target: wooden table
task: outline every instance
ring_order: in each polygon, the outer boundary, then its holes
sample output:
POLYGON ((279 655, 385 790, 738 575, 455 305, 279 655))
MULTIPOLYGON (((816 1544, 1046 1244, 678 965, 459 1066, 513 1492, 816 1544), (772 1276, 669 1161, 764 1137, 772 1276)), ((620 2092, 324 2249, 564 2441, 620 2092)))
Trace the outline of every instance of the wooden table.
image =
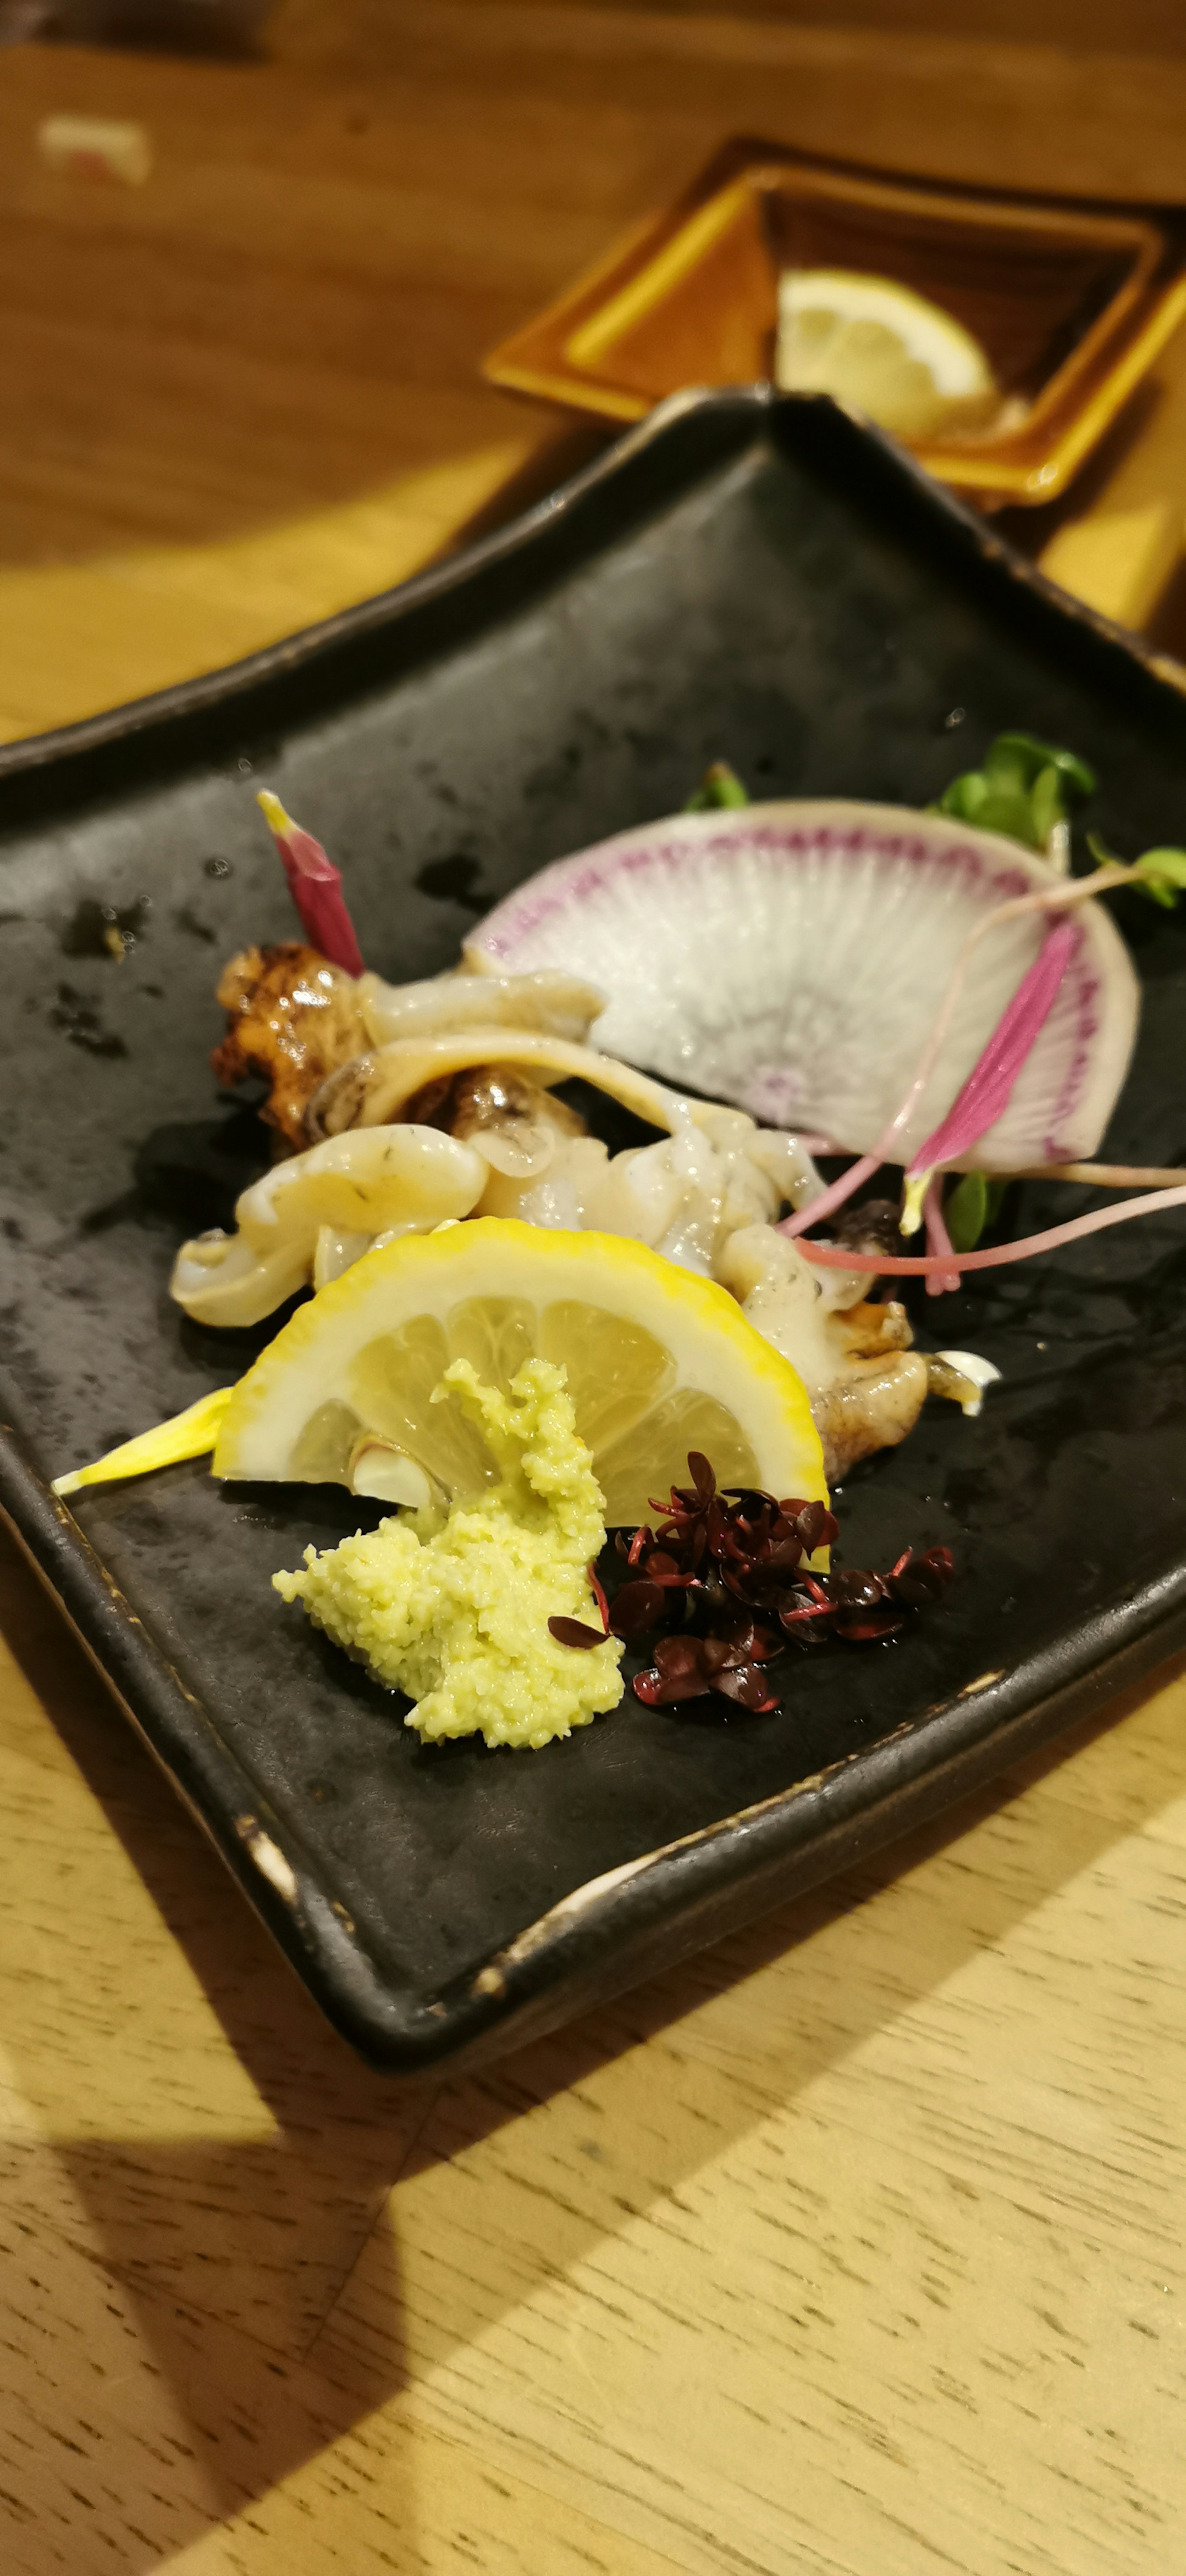
MULTIPOLYGON (((362 2070, 321 2023, 10 1549, 0 1551, 0 2089, 0 2563, 8 2576, 150 2571, 518 2576, 1158 2576, 1181 2558, 1186 1865, 1186 1675, 1170 1675, 931 1831, 487 2076, 394 2092, 362 2070)), ((264 70, 30 51, 0 59, 0 279, 6 347, 0 444, 0 698, 9 735, 223 658, 408 569, 520 474, 555 469, 537 422, 475 381, 478 353, 733 126, 832 143, 855 94, 888 156, 974 173, 990 148, 958 82, 946 123, 932 113, 969 49, 792 29, 445 1, 398 10, 399 61, 378 12, 354 11, 343 58, 315 12, 282 11, 283 60, 264 70), (149 122, 159 151, 156 192, 64 190, 36 160, 32 129, 61 104, 149 122)), ((1040 139, 1053 184, 1161 187, 1186 92, 1186 64, 1115 66, 1052 124, 1053 69, 1034 49, 981 47, 975 95, 1007 174, 1033 186, 1040 139)), ((1185 370, 1175 361, 1138 442, 1101 465, 1093 507, 1181 509, 1185 370)))

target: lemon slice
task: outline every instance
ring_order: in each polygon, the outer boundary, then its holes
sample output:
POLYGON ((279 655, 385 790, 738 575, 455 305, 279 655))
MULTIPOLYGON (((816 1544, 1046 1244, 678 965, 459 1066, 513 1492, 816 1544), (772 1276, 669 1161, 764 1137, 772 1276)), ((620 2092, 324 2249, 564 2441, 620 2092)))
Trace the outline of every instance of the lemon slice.
POLYGON ((904 440, 920 441, 954 428, 984 425, 999 400, 984 351, 970 333, 937 305, 890 279, 841 270, 787 271, 780 280, 775 380, 786 391, 823 391, 851 404, 904 440))
POLYGON ((610 1527, 653 1519, 649 1500, 686 1481, 689 1449, 706 1454, 721 1485, 758 1485, 782 1497, 826 1498, 822 1453, 802 1382, 792 1367, 747 1323, 730 1294, 627 1238, 534 1228, 513 1220, 479 1219, 370 1252, 293 1316, 236 1389, 218 1433, 212 1471, 226 1479, 334 1481, 399 1503, 471 1499, 497 1481, 499 1471, 478 1430, 454 1404, 431 1401, 447 1366, 459 1356, 471 1360, 481 1381, 505 1390, 524 1360, 537 1355, 565 1366, 579 1434, 590 1451, 610 1527))

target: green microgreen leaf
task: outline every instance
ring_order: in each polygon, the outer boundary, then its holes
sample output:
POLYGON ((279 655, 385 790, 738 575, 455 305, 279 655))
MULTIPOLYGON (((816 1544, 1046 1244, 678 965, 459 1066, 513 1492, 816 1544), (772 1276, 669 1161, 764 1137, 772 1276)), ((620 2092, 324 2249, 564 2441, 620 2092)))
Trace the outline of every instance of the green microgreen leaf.
POLYGON ((933 809, 1005 835, 1036 851, 1048 852, 1057 829, 1068 820, 1071 797, 1091 794, 1096 784, 1093 771, 1072 752, 1021 733, 1006 733, 994 738, 980 771, 970 771, 953 780, 933 809))
POLYGON ((1052 763, 1039 772, 1030 791, 1030 807, 1034 829, 1041 847, 1048 846, 1055 828, 1068 819, 1062 775, 1052 763))
POLYGON ((1045 769, 1054 768, 1069 790, 1084 798, 1094 793, 1097 783, 1095 773, 1078 755, 1064 747, 1050 744, 1022 732, 1007 732, 996 737, 986 756, 985 767, 990 771, 995 767, 1008 768, 1019 773, 1031 788, 1045 769))
POLYGON ((1180 894, 1186 887, 1186 852, 1169 848, 1160 848, 1144 853, 1135 864, 1134 878, 1144 892, 1165 908, 1173 908, 1180 894))
POLYGON ((745 787, 729 764, 723 761, 714 761, 706 770, 698 786, 688 798, 683 811, 690 813, 725 808, 740 808, 748 806, 751 800, 745 787))
MULTIPOLYGON (((1128 870, 1129 881, 1133 887, 1164 908, 1173 908, 1181 892, 1186 889, 1186 851, 1164 846, 1145 852, 1128 870)), ((1096 834, 1088 834, 1087 841, 1089 850, 1098 867, 1123 867, 1126 863, 1114 858, 1096 834)))
POLYGON ((948 814, 958 819, 971 822, 977 819, 989 791, 987 779, 979 772, 968 772, 952 781, 933 810, 948 814))
POLYGON ((944 1208, 944 1219, 954 1250, 963 1253, 973 1251, 980 1238, 987 1219, 987 1188, 984 1174, 975 1171, 963 1175, 944 1208))
POLYGON ((972 1171, 962 1176, 944 1207, 944 1218, 953 1248, 958 1253, 970 1252, 975 1248, 986 1228, 994 1224, 999 1213, 1007 1184, 1002 1179, 991 1179, 980 1171, 972 1171))

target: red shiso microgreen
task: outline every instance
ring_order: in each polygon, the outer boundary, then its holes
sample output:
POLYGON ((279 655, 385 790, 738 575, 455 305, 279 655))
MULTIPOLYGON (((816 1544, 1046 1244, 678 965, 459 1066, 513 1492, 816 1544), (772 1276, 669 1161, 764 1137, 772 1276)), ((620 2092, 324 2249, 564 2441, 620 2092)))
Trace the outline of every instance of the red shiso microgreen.
POLYGON ((647 1580, 640 1580, 621 1587, 612 1606, 610 1618, 612 1632, 623 1640, 654 1627, 664 1615, 666 1606, 662 1587, 647 1580))
POLYGON ((953 1252, 927 1256, 898 1256, 859 1252, 806 1239, 801 1247, 806 1257, 820 1266, 887 1276, 922 1277, 952 1269, 964 1272, 1000 1266, 1039 1255, 1144 1214, 1154 1214, 1186 1205, 1186 1187, 1157 1191, 1091 1212, 1022 1240, 966 1253, 953 1252))
POLYGON ((610 1634, 608 1598, 598 1576, 595 1564, 591 1562, 587 1569, 590 1582, 602 1620, 604 1635, 610 1634))
POLYGON ((354 977, 365 972, 354 929, 341 889, 341 875, 317 840, 297 826, 272 791, 259 791, 257 800, 273 835, 303 929, 320 955, 354 977))
POLYGON ((567 1616, 557 1615, 550 1617, 547 1624, 550 1634, 560 1643, 570 1648, 586 1650, 602 1645, 605 1641, 605 1633, 567 1616))
POLYGON ((761 1668, 783 1650, 786 1638, 807 1647, 826 1631, 854 1643, 882 1640, 902 1625, 906 1615, 938 1597, 951 1575, 951 1553, 940 1548, 917 1560, 908 1548, 884 1576, 872 1570, 816 1572, 808 1561, 837 1538, 838 1524, 822 1499, 777 1498, 760 1490, 734 1487, 718 1490, 708 1461, 695 1452, 689 1458, 690 1486, 672 1489, 668 1513, 656 1536, 649 1529, 618 1547, 632 1573, 619 1587, 609 1613, 614 1633, 625 1639, 668 1622, 669 1632, 656 1638, 653 1665, 634 1680, 635 1695, 647 1706, 666 1707, 716 1694, 756 1714, 769 1713, 780 1704, 761 1668))
POLYGON ((560 1615, 550 1617, 548 1621, 549 1632, 559 1642, 571 1648, 585 1650, 603 1643, 610 1634, 609 1604, 594 1564, 590 1563, 587 1568, 588 1577, 602 1618, 602 1628, 598 1630, 571 1617, 560 1615))
POLYGON ((950 1163, 966 1153, 1004 1112, 1019 1076, 1050 1013, 1075 948, 1077 935, 1074 924, 1062 921, 1048 935, 1039 954, 1009 1002, 993 1034, 946 1117, 927 1139, 908 1167, 908 1179, 950 1163))

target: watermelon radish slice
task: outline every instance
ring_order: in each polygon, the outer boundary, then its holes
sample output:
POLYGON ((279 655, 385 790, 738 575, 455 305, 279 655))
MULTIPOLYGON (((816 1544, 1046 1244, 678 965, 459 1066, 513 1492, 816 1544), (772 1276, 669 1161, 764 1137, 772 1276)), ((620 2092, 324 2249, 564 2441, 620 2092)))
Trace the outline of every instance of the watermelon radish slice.
MULTIPOLYGON (((464 953, 470 970, 506 973, 565 967, 601 987, 608 999, 590 1042, 672 1082, 737 1104, 762 1121, 828 1139, 838 1151, 871 1154, 907 1094, 966 937, 998 904, 1051 887, 1046 863, 1000 836, 895 807, 824 799, 676 816, 625 833, 546 868, 506 898, 471 934, 464 953)), ((1091 900, 1069 915, 1059 987, 994 1123, 950 1158, 950 1166, 998 1173, 1092 1156, 1128 1069, 1140 991, 1127 951, 1103 906, 1091 900)), ((1032 913, 996 925, 976 947, 953 1021, 894 1153, 906 1165, 942 1127, 1049 936, 1049 919, 1032 913)))

